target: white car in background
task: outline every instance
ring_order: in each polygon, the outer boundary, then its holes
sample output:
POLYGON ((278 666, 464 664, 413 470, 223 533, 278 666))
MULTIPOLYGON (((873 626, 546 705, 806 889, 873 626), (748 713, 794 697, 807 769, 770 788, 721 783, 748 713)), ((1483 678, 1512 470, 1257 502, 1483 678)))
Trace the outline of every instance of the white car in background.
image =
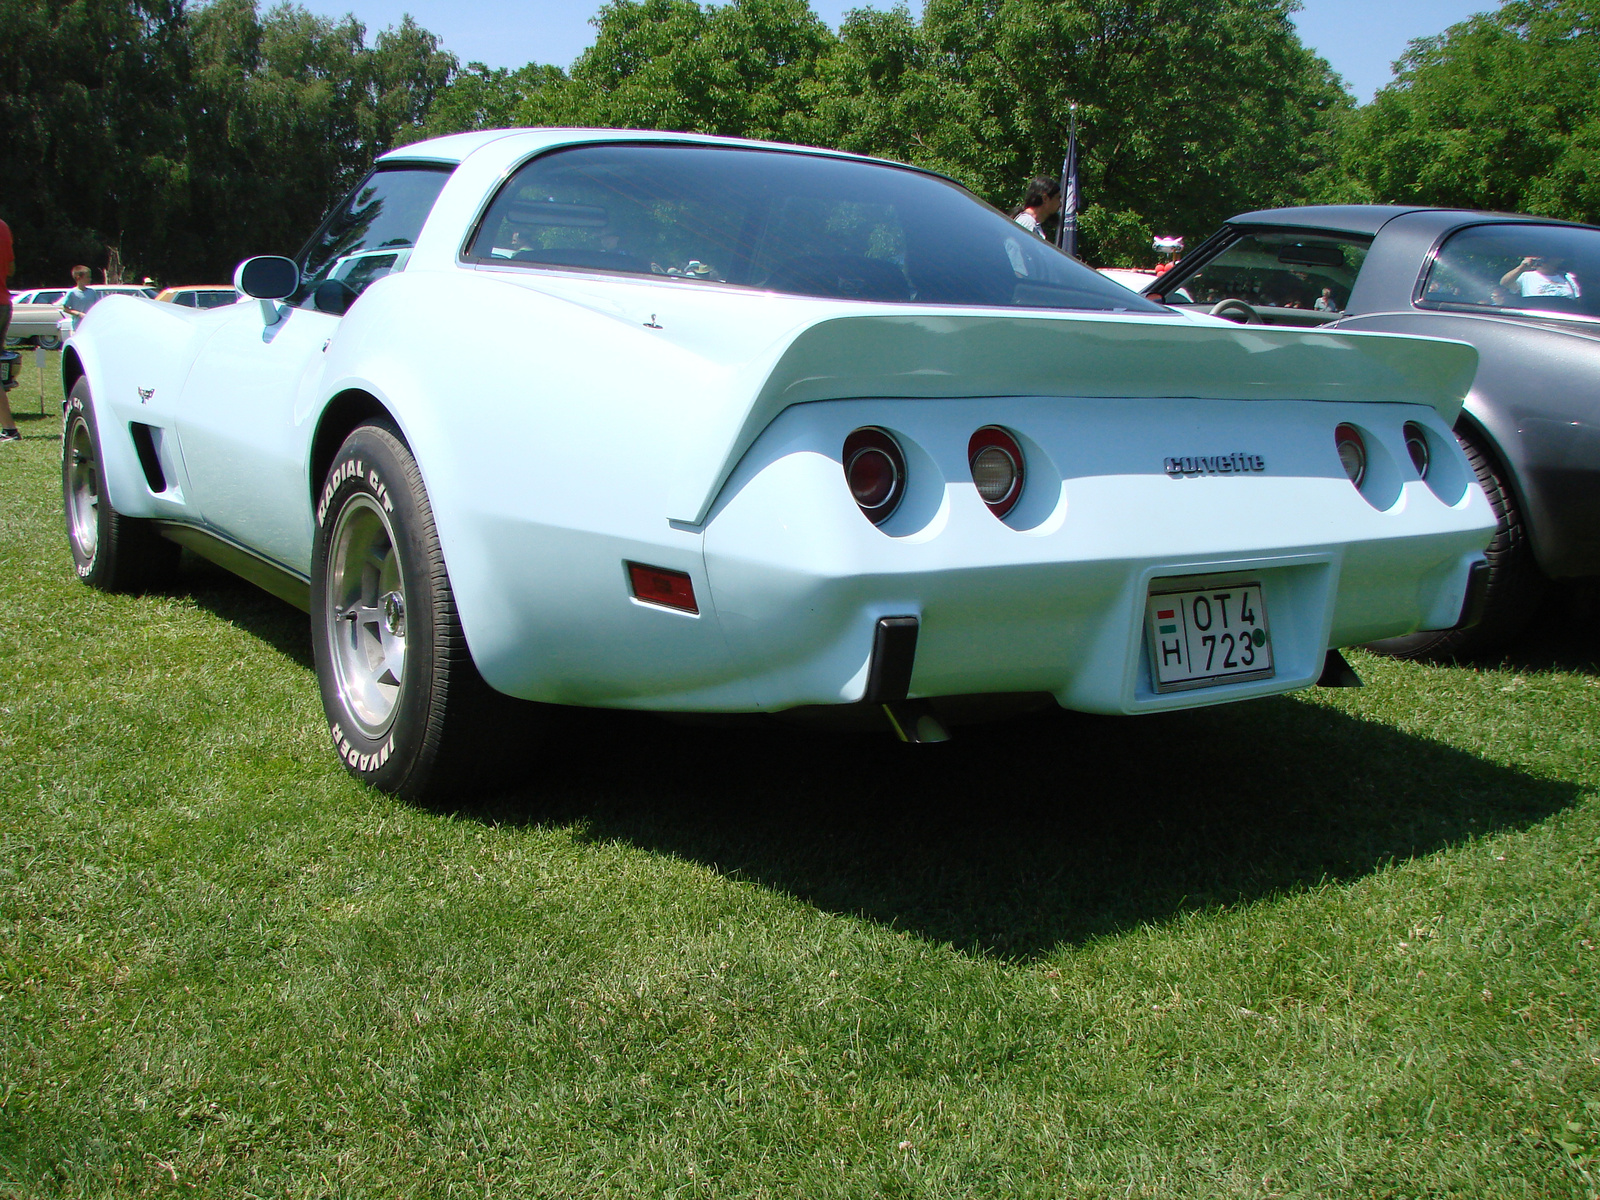
POLYGON ((1137 269, 1115 268, 1098 268, 1100 274, 1137 293, 1141 291, 1157 277, 1156 272, 1137 269))
POLYGON ((63 491, 73 563, 89 585, 122 590, 162 580, 186 545, 306 609, 331 742, 357 778, 409 797, 446 793, 485 760, 525 760, 519 700, 690 713, 848 709, 914 740, 939 740, 943 698, 1043 696, 1073 710, 1133 715, 1263 697, 1350 675, 1333 648, 1472 620, 1493 514, 1450 430, 1477 365, 1472 349, 1450 341, 1242 326, 1183 315, 1134 295, 1029 234, 948 179, 903 165, 819 150, 685 134, 546 129, 477 131, 387 153, 294 258, 245 261, 234 283, 254 301, 203 311, 110 296, 91 311, 66 347, 63 491), (436 331, 463 310, 475 314, 470 352, 441 360, 436 331), (1424 470, 1406 452, 1415 437, 1432 448, 1424 470))
MULTIPOLYGON (((26 344, 48 350, 60 349, 64 335, 62 303, 70 288, 45 288, 14 294, 12 316, 6 334, 7 346, 26 344)), ((156 294, 154 287, 135 285, 94 285, 94 290, 106 295, 116 294, 153 298, 156 294)))
POLYGON ((30 344, 46 349, 59 349, 62 336, 58 328, 61 317, 61 302, 69 288, 47 288, 13 293, 11 319, 7 328, 5 340, 7 346, 30 344))

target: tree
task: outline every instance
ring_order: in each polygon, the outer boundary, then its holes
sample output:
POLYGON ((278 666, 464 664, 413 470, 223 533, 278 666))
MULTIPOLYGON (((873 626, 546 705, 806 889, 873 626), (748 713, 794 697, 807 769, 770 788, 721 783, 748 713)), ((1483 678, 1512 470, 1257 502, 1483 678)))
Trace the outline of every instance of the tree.
POLYGON ((735 0, 713 7, 690 0, 611 0, 596 16, 597 42, 577 60, 565 85, 538 88, 528 94, 517 115, 524 124, 573 124, 692 131, 765 139, 805 140, 812 101, 810 86, 820 61, 832 50, 835 37, 804 0, 735 0))
POLYGON ((183 186, 181 97, 185 55, 185 13, 179 0, 0 0, 0 155, 4 216, 17 239, 17 281, 59 281, 77 260, 104 266, 104 245, 119 242, 134 269, 151 260, 143 238, 147 230, 164 228, 169 223, 173 197, 183 186))
POLYGON ((0 0, 0 115, 8 135, 0 141, 0 212, 17 235, 19 281, 59 278, 76 260, 103 266, 109 245, 119 247, 130 273, 225 279, 238 259, 252 253, 295 251, 328 207, 379 154, 415 134, 439 91, 455 72, 455 60, 409 18, 366 43, 364 26, 350 17, 336 22, 284 3, 261 16, 253 0, 219 0, 191 10, 180 0, 0 0))
POLYGON ((1352 196, 1384 202, 1433 204, 1537 213, 1592 222, 1600 217, 1600 98, 1594 86, 1600 75, 1600 0, 1511 0, 1494 12, 1477 15, 1436 37, 1413 42, 1398 65, 1398 77, 1352 120, 1342 149, 1352 196))
POLYGON ((1350 100, 1325 62, 1303 47, 1289 18, 1297 0, 988 0, 928 0, 922 25, 942 70, 978 95, 999 136, 974 137, 961 176, 992 200, 1014 204, 1027 177, 1058 171, 1067 136, 1069 102, 1077 101, 1084 197, 1106 211, 1085 223, 1085 254, 1094 261, 1126 260, 1129 217, 1165 233, 1203 235, 1232 212, 1303 199, 1303 179, 1319 164, 1318 144, 1350 100), (1107 256, 1096 238, 1118 228, 1123 249, 1107 256))

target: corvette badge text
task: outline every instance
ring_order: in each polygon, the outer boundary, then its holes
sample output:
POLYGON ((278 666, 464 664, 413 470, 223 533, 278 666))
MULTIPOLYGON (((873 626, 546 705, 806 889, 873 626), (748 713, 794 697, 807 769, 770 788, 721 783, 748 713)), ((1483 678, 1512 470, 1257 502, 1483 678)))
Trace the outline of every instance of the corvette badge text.
POLYGON ((1165 459, 1165 472, 1172 476, 1258 472, 1266 471, 1264 456, 1236 452, 1225 455, 1198 457, 1169 457, 1165 459))

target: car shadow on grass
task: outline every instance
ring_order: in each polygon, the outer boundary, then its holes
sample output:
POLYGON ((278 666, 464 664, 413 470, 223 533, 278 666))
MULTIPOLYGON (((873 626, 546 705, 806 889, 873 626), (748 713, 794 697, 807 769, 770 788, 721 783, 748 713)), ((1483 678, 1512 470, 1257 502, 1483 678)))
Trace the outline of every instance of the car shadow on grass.
POLYGON ((190 597, 196 605, 265 642, 294 662, 309 670, 314 669, 307 614, 186 549, 181 555, 179 575, 172 590, 176 594, 190 597))
MULTIPOLYGON (((586 841, 624 843, 693 861, 830 911, 862 917, 970 952, 1021 960, 1197 910, 1248 902, 1359 876, 1499 830, 1531 825, 1576 802, 1578 786, 1532 776, 1454 748, 1303 700, 1279 698, 1137 718, 1100 718, 1050 711, 999 723, 962 727, 946 745, 906 746, 885 733, 843 734, 750 717, 724 727, 676 724, 647 714, 551 708, 542 745, 522 761, 538 786, 437 807, 461 817, 504 825, 572 824, 586 841)), ((312 669, 307 618, 299 611, 186 553, 182 586, 204 607, 312 669)), ((1564 669, 1591 644, 1567 630, 1548 628, 1512 648, 1534 669, 1564 669)))
POLYGON ((538 763, 539 795, 507 795, 469 814, 488 821, 574 823, 584 839, 625 843, 695 861, 837 913, 856 915, 972 952, 1020 960, 1199 909, 1242 903, 1361 875, 1495 831, 1532 824, 1576 802, 1578 787, 1527 775, 1438 743, 1303 701, 1276 699, 1141 718, 1094 718, 1054 712, 1003 724, 966 727, 947 745, 903 746, 886 735, 827 734, 770 724, 735 730, 687 728, 632 714, 561 711, 538 763))
POLYGON ((1523 672, 1555 672, 1600 677, 1600 585, 1588 581, 1583 584, 1567 584, 1555 589, 1526 628, 1502 650, 1466 665, 1489 668, 1495 667, 1523 672))

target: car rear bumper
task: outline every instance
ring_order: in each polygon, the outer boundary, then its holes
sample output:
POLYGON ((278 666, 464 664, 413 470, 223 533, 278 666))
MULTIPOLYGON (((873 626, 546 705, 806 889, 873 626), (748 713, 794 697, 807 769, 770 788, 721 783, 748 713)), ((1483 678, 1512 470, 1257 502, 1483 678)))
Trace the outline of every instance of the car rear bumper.
POLYGON ((1493 517, 1446 425, 1430 410, 1411 406, 1199 401, 1065 401, 1022 398, 939 402, 845 401, 800 405, 785 411, 750 449, 699 529, 670 528, 655 542, 536 528, 503 518, 493 533, 498 593, 531 601, 505 605, 490 638, 467 626, 475 657, 492 685, 532 699, 682 711, 766 711, 861 702, 866 696, 879 619, 915 616, 920 630, 906 692, 911 697, 1047 691, 1068 708, 1109 714, 1160 711, 1285 692, 1316 682, 1328 648, 1457 623, 1470 574, 1493 530, 1493 517), (1177 692, 1156 690, 1143 620, 1150 592, 1259 584, 1271 627, 1273 675, 1177 692), (844 485, 839 451, 848 432, 864 424, 888 429, 906 450, 908 487, 898 512, 880 528, 865 519, 844 485), (969 435, 987 424, 1002 424, 1022 442, 1030 473, 1022 499, 1003 523, 981 502, 965 461, 969 435), (675 612, 630 596, 624 562, 682 570, 691 576, 700 613, 675 612), (1373 449, 1367 495, 1351 487, 1334 453, 1333 428, 1355 415, 1373 449), (1165 472, 1166 457, 1236 452, 1260 456, 1266 469, 1246 474, 1165 472), (1405 420, 1424 421, 1436 443, 1433 485, 1400 468, 1405 420), (558 617, 531 597, 554 587, 570 594, 558 617))

